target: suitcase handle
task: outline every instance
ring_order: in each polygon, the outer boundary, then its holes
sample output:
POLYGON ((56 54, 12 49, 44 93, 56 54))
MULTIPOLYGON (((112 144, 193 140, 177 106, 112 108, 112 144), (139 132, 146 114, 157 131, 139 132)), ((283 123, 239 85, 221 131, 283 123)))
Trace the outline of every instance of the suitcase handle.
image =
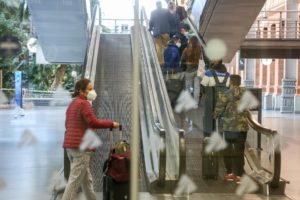
MULTIPOLYGON (((110 148, 110 153, 113 148, 112 145, 113 147, 112 142, 113 144, 113 128, 110 128, 109 131, 109 138, 110 146, 109 144, 110 148)), ((120 141, 122 138, 122 134, 123 136, 122 132, 123 128, 122 124, 119 124, 120 139, 119 137, 120 141)))

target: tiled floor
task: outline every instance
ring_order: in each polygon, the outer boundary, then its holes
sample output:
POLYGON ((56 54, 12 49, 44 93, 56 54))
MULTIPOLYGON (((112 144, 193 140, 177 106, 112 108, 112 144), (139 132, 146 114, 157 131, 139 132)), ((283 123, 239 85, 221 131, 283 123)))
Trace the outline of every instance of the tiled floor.
MULTIPOLYGON (((5 200, 9 199, 18 200, 47 200, 51 198, 51 194, 49 188, 53 174, 59 170, 62 165, 63 153, 61 146, 64 132, 64 126, 65 108, 53 107, 55 108, 43 107, 24 111, 26 116, 15 118, 15 110, 0 110, 0 200, 5 200), (25 145, 18 147, 20 139, 25 129, 34 136, 37 141, 31 145, 25 145)), ((292 182, 287 186, 286 191, 288 196, 295 200, 300 199, 300 191, 299 187, 300 183, 300 135, 298 130, 300 130, 300 115, 287 114, 281 114, 278 112, 263 112, 263 124, 266 126, 276 130, 280 133, 283 145, 282 150, 282 177, 292 182)), ((233 199, 258 200, 262 199, 277 200, 289 199, 283 196, 270 198, 259 195, 246 195, 242 197, 238 197, 233 194, 196 193, 186 197, 174 197, 170 195, 159 195, 151 196, 147 193, 140 193, 140 199, 158 200, 163 199, 204 199, 233 199)), ((101 194, 98 194, 100 200, 101 194)))
POLYGON ((286 188, 286 194, 294 199, 300 199, 300 130, 300 114, 283 114, 279 112, 269 111, 264 111, 263 114, 262 122, 264 126, 275 130, 279 133, 281 137, 282 159, 281 161, 282 165, 282 177, 290 182, 286 188))

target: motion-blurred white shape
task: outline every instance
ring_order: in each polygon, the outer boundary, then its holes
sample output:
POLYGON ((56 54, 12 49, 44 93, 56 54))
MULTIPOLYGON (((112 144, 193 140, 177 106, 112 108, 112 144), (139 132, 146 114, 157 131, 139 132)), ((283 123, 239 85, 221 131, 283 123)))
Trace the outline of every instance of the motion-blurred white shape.
POLYGON ((259 102, 255 96, 249 91, 245 91, 242 96, 239 104, 237 109, 239 113, 240 112, 241 112, 247 109, 250 109, 257 108, 259 104, 259 102))
POLYGON ((152 140, 154 145, 155 143, 155 147, 156 147, 158 151, 163 150, 165 147, 165 145, 159 136, 155 133, 154 133, 150 136, 151 138, 151 142, 152 140))
POLYGON ((85 134, 83 138, 82 143, 80 145, 80 151, 83 151, 87 149, 91 149, 96 148, 100 146, 101 146, 102 142, 98 136, 97 136, 95 132, 90 129, 88 129, 85 134))
POLYGON ((195 191, 196 191, 197 187, 195 183, 186 175, 182 175, 175 190, 174 195, 178 196, 186 194, 189 194, 195 191))
POLYGON ((61 191, 66 188, 67 182, 64 176, 62 176, 64 175, 57 172, 55 172, 51 179, 50 188, 50 190, 51 192, 56 191, 61 191))
POLYGON ((0 178, 0 190, 5 188, 6 186, 6 184, 4 180, 0 178))
POLYGON ((33 145, 37 143, 37 140, 35 136, 26 128, 23 132, 19 142, 17 146, 19 147, 17 148, 20 148, 25 145, 33 145))
POLYGON ((216 38, 209 40, 205 48, 204 49, 207 56, 210 60, 219 60, 224 58, 226 54, 227 50, 227 48, 225 42, 223 40, 216 38))
POLYGON ((196 102, 188 91, 184 90, 184 92, 183 90, 177 100, 177 102, 175 108, 175 112, 180 113, 184 111, 186 112, 187 111, 192 109, 197 108, 197 102, 196 102))
POLYGON ((18 106, 14 108, 16 109, 13 111, 15 111, 14 118, 18 118, 20 115, 21 117, 25 116, 24 109, 18 106))
POLYGON ((8 100, 5 94, 1 91, 0 92, 0 105, 3 104, 7 104, 8 102, 8 100))
POLYGON ((70 93, 64 89, 63 88, 62 86, 58 86, 57 90, 54 92, 53 96, 53 100, 51 100, 50 105, 51 106, 61 106, 68 105, 72 100, 70 93))
POLYGON ((226 142, 221 136, 218 132, 216 132, 216 131, 212 133, 211 137, 208 138, 208 143, 205 148, 205 152, 208 153, 215 151, 219 151, 225 149, 227 147, 227 143, 226 142))
POLYGON ((251 193, 257 191, 259 189, 257 183, 251 179, 248 175, 244 175, 241 179, 241 183, 240 184, 236 190, 236 195, 240 196, 244 194, 251 193))

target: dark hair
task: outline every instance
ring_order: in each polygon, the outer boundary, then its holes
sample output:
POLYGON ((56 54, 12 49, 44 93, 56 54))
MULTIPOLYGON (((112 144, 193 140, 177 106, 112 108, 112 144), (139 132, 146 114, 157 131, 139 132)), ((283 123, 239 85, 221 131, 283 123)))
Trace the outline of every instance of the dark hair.
POLYGON ((91 81, 88 79, 84 78, 79 80, 78 80, 75 85, 75 89, 73 95, 71 96, 75 97, 79 95, 80 93, 80 91, 84 91, 86 90, 88 85, 91 81))
POLYGON ((186 49, 185 49, 187 57, 193 60, 197 60, 198 63, 199 58, 200 60, 201 54, 201 50, 202 52, 200 44, 196 36, 191 36, 193 37, 189 38, 189 42, 186 49))
POLYGON ((176 35, 175 35, 169 40, 168 44, 172 44, 175 45, 177 41, 180 41, 180 38, 176 35))
POLYGON ((241 76, 236 74, 232 74, 231 76, 230 74, 230 81, 232 85, 236 86, 240 86, 241 82, 241 76))
POLYGON ((217 71, 222 73, 226 73, 227 71, 226 66, 224 65, 225 64, 219 63, 215 65, 213 65, 213 69, 217 71))

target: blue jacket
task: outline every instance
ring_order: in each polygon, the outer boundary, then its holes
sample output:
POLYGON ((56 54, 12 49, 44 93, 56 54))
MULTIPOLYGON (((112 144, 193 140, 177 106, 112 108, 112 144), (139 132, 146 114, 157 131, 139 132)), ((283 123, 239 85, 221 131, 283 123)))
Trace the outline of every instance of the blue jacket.
POLYGON ((176 45, 172 44, 168 44, 167 48, 165 48, 164 53, 164 60, 165 62, 163 68, 166 69, 179 69, 180 56, 179 49, 176 45))
POLYGON ((155 37, 165 33, 170 33, 172 24, 174 24, 172 15, 171 14, 167 9, 161 8, 153 11, 152 10, 151 17, 149 23, 149 31, 153 31, 153 36, 155 37))

